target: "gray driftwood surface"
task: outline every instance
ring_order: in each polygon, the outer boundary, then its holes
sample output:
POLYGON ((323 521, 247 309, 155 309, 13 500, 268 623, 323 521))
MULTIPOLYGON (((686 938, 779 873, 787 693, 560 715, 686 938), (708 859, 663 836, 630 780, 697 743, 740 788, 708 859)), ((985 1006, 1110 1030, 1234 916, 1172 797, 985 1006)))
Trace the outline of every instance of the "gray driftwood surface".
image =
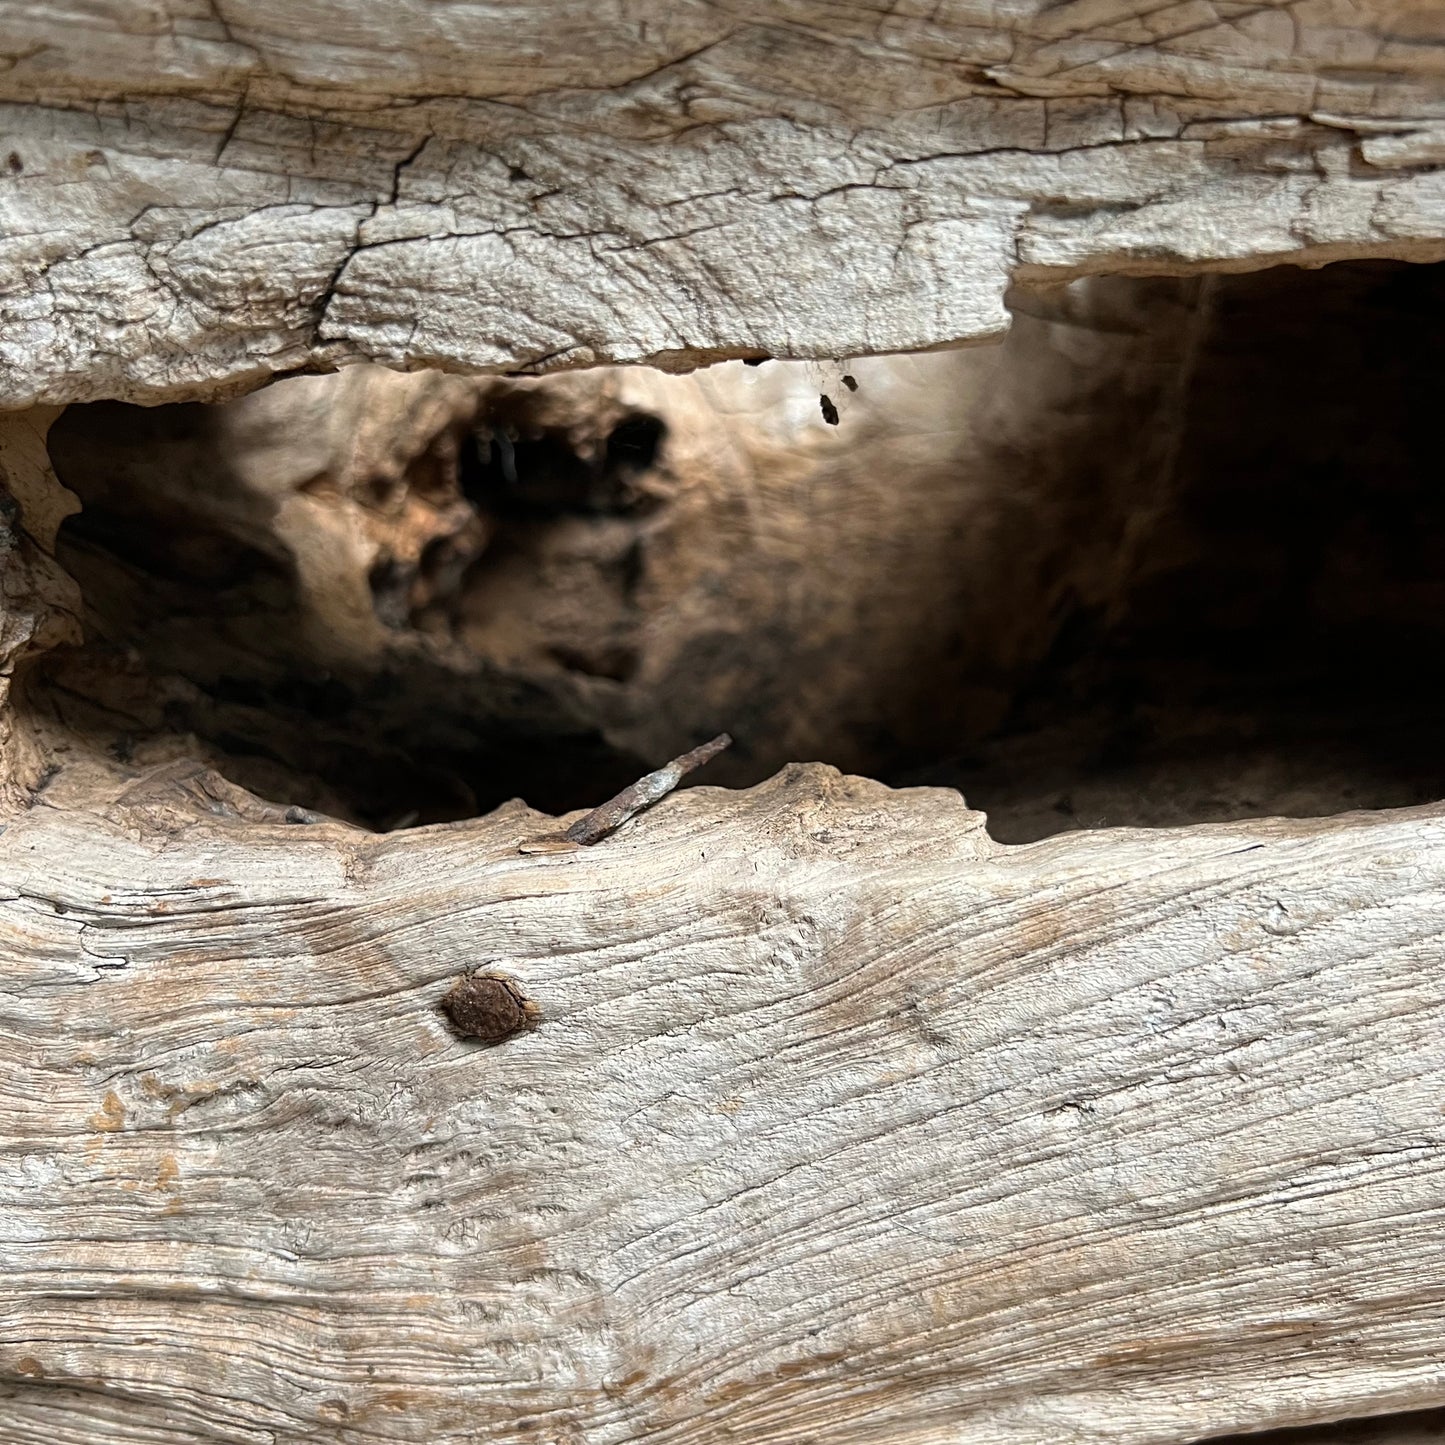
POLYGON ((52 554, 70 500, 43 467, 56 404, 100 398, 158 401, 247 390, 280 371, 356 361, 522 371, 646 359, 677 369, 737 354, 836 357, 997 337, 1010 283, 1445 255, 1445 38, 1436 0, 1012 4, 484 4, 0 2, 0 405, 0 502, 0 1440, 6 1444, 388 1442, 610 1445, 614 1442, 1168 1442, 1445 1403, 1445 810, 1437 807, 1163 830, 1103 830, 1004 848, 952 791, 898 791, 805 765, 753 790, 679 793, 592 850, 519 853, 560 825, 517 804, 477 820, 385 835, 285 812, 194 766, 134 771, 29 703, 35 658, 79 637, 80 598, 52 554), (490 1049, 454 1035, 436 1004, 457 977, 479 966, 509 976, 541 1010, 537 1028, 490 1049))
POLYGON ((146 4, 0 2, 0 405, 112 396, 157 399, 252 384, 277 371, 355 359, 479 369, 535 369, 641 359, 681 368, 729 355, 849 356, 996 337, 1007 327, 1006 286, 1102 273, 1183 271, 1362 256, 1423 259, 1445 255, 1445 26, 1438 0, 1301 0, 1297 3, 1113 0, 843 4, 812 0, 453 3, 401 0, 299 5, 293 0, 153 0, 146 4))
POLYGON ((263 820, 215 777, 161 777, 87 809, 37 804, 4 835, 4 1320, 5 1439, 540 1441, 1179 1441, 1222 1430, 1382 1411, 1438 1399, 1445 1276, 1442 1123, 1445 1016, 1445 818, 1436 810, 1156 832, 1102 832, 1001 849, 952 792, 904 791, 802 766, 751 792, 684 792, 595 849, 532 857, 516 849, 556 825, 518 806, 474 822, 392 836, 263 820), (454 1036, 435 1006, 452 979, 481 965, 514 977, 543 1012, 537 1030, 488 1049, 454 1036))

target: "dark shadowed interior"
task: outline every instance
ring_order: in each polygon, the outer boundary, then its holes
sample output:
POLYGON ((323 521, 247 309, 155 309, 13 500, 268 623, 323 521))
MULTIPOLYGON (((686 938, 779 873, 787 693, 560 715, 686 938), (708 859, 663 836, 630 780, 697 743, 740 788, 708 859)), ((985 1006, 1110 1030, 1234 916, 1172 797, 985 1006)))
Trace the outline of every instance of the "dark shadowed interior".
POLYGON ((821 391, 835 373, 785 361, 705 379, 447 379, 444 401, 421 391, 328 451, 318 441, 328 384, 309 377, 223 407, 72 406, 51 430, 53 464, 83 508, 64 525, 60 557, 86 595, 88 642, 44 664, 36 702, 134 768, 189 747, 256 792, 386 828, 472 816, 516 795, 550 812, 590 805, 714 731, 731 730, 738 746, 695 781, 747 785, 804 756, 901 784, 958 786, 1006 843, 1071 829, 1403 806, 1445 797, 1439 669, 1445 656, 1445 488, 1435 432, 1445 268, 1354 263, 1187 280, 1129 280, 1016 297, 1017 325, 1003 346, 908 360, 906 405, 893 407, 888 358, 857 365, 858 404, 832 429, 814 409, 787 443, 744 444, 730 398, 821 391), (285 387, 310 388, 290 415, 285 387))

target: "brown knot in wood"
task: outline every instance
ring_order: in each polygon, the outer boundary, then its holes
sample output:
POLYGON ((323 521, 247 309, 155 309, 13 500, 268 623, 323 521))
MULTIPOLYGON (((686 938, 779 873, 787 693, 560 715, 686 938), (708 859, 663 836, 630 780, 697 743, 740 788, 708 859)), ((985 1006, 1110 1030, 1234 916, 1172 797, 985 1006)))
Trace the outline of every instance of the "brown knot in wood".
POLYGON ((539 1006, 529 999, 515 981, 490 974, 473 973, 457 981, 441 1000, 441 1006, 458 1032, 490 1044, 499 1043, 535 1026, 540 1014, 539 1006))

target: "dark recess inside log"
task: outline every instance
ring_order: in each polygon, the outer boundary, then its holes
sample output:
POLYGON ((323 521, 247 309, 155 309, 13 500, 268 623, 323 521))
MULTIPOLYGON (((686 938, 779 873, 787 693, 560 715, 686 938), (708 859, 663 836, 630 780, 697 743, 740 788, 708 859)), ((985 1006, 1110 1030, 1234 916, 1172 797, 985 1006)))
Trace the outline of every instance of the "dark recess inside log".
POLYGON ((518 794, 550 812, 595 804, 648 768, 725 728, 738 742, 705 781, 747 785, 794 758, 816 758, 890 781, 958 785, 1006 842, 1066 829, 1404 805, 1445 796, 1438 672, 1445 643, 1445 499, 1433 426, 1445 268, 1363 263, 1192 280, 1116 280, 1016 298, 1016 329, 1000 348, 856 363, 836 429, 817 417, 817 373, 795 363, 724 367, 696 378, 603 372, 530 380, 391 376, 378 370, 290 381, 222 407, 72 406, 51 431, 52 458, 84 509, 64 525, 61 556, 87 596, 89 641, 45 662, 37 702, 132 766, 189 748, 256 792, 385 827, 470 815, 518 794))
POLYGON ((494 409, 484 430, 468 431, 461 445, 458 478, 462 494, 477 507, 496 516, 552 518, 569 514, 588 515, 628 514, 646 506, 651 499, 637 483, 655 464, 667 428, 660 418, 644 414, 629 414, 610 429, 600 443, 580 452, 563 431, 526 425, 525 413, 517 406, 494 409))

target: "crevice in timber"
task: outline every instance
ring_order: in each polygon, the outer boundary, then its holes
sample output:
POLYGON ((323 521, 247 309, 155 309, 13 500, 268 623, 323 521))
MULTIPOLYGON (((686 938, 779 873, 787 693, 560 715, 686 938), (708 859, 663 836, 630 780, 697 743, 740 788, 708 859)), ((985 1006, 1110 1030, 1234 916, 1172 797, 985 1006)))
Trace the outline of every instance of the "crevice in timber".
POLYGON ((999 348, 824 367, 802 362, 734 363, 690 378, 617 371, 477 381, 362 371, 296 379, 220 407, 72 406, 50 435, 56 469, 84 506, 63 528, 60 556, 87 596, 88 642, 45 660, 33 695, 129 768, 191 748, 261 795, 386 828, 472 815, 517 795, 551 812, 596 804, 650 767, 724 729, 738 741, 701 781, 749 785, 791 759, 817 758, 894 783, 958 786, 1002 841, 1023 842, 1069 828, 1167 824, 1405 805, 1445 797, 1437 671, 1445 645, 1445 508, 1431 406, 1442 369, 1427 317, 1440 314, 1445 267, 1352 263, 1211 279, 1120 279, 1016 296, 1014 332, 999 348), (818 392, 846 400, 838 428, 818 417, 818 392))

